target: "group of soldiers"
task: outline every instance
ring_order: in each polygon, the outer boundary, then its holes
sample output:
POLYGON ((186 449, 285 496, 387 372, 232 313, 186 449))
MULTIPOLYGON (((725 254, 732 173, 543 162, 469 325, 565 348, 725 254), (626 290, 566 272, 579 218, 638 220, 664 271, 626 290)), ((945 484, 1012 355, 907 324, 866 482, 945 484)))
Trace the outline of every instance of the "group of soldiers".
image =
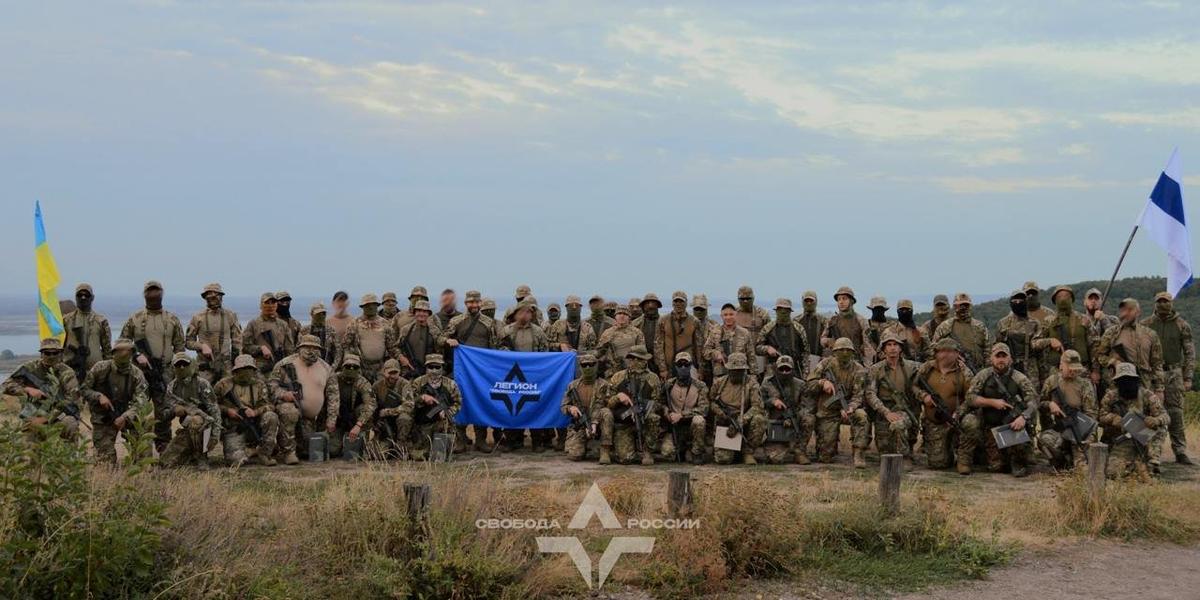
POLYGON ((1123 299, 1115 316, 1102 313, 1100 291, 1088 289, 1080 312, 1073 289, 1060 285, 1042 306, 1039 286, 1030 281, 1009 296, 1010 311, 992 331, 972 315, 973 300, 965 293, 935 296, 932 319, 917 325, 911 300, 899 300, 893 320, 886 298, 871 297, 868 318, 856 312, 857 297, 849 286, 835 291, 836 313, 820 314, 815 291, 804 292, 799 313, 788 298, 779 298, 769 313, 746 285, 710 319, 707 296, 673 292, 669 312, 653 292, 623 305, 592 295, 585 317, 582 298, 574 294, 542 311, 528 286, 517 286, 512 307, 498 316, 496 302, 470 290, 459 313, 455 290, 443 290, 435 313, 425 287, 415 286, 402 309, 395 293, 362 295, 359 316, 350 316, 346 291, 333 294, 330 316, 322 303, 312 305, 307 326, 293 317, 289 292, 262 293, 259 314, 243 327, 237 315, 223 306, 224 290, 214 282, 201 291, 207 306, 184 325, 162 306, 163 284, 151 280, 144 285, 145 306, 128 318, 114 343, 107 319, 92 309, 94 290, 86 283, 76 287, 75 310, 64 317, 65 341, 43 340, 40 358, 24 364, 3 383, 3 392, 21 399, 21 418, 31 425, 59 423, 64 435, 74 438, 85 423, 79 405, 86 402, 96 458, 115 463, 117 437, 137 420, 148 417, 163 464, 203 466, 219 440, 226 461, 297 464, 319 442, 331 457, 367 443, 370 455, 426 458, 435 433, 453 436, 454 452, 516 451, 553 449, 583 461, 597 445, 600 464, 665 461, 733 463, 835 462, 843 424, 849 427, 852 465, 864 468, 868 449, 903 455, 911 469, 915 447, 922 447, 927 468, 970 473, 979 466, 1023 477, 1036 462, 1035 448, 1056 469, 1070 469, 1084 461, 1087 444, 1099 440, 1111 444, 1110 475, 1157 472, 1168 439, 1176 462, 1189 465, 1183 422, 1184 393, 1191 385, 1195 357, 1190 325, 1174 311, 1170 294, 1156 295, 1152 314, 1143 318, 1137 299, 1123 299), (452 377, 454 349, 458 345, 525 352, 576 352, 578 367, 560 406, 572 425, 558 430, 495 430, 453 423, 463 397, 452 377))

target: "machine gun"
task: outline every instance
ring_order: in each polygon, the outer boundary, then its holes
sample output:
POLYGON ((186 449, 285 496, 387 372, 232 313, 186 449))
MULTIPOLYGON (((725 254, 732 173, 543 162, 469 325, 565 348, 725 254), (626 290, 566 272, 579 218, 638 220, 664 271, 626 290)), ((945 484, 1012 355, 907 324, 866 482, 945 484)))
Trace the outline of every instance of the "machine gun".
POLYGON ((933 400, 933 412, 935 422, 943 424, 950 424, 957 431, 962 428, 955 415, 948 410, 946 402, 930 385, 924 377, 918 377, 916 380, 920 388, 928 394, 933 400))
POLYGON ((163 365, 161 359, 155 357, 152 353, 147 339, 142 338, 135 341, 135 347, 138 353, 146 358, 149 366, 144 369, 149 393, 153 398, 160 398, 166 391, 166 384, 164 376, 163 365))
POLYGON ((1070 406, 1065 400, 1065 396, 1060 387, 1056 387, 1052 392, 1056 402, 1065 416, 1061 421, 1064 437, 1068 441, 1076 444, 1085 442, 1091 437, 1097 426, 1097 421, 1088 415, 1079 408, 1070 406))

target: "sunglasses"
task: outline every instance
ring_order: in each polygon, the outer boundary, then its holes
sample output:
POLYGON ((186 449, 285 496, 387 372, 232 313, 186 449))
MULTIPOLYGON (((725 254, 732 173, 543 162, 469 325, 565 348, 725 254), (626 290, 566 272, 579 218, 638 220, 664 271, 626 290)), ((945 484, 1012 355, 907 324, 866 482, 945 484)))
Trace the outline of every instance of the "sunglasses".
POLYGON ((425 370, 432 371, 439 371, 443 370, 443 366, 429 366, 425 368, 427 369, 425 370))
POLYGON ((684 362, 680 362, 675 364, 676 367, 684 368, 686 367, 690 367, 691 363, 684 362))
POLYGON ((360 370, 360 367, 355 365, 347 365, 342 367, 345 370, 360 370))
POLYGON ((43 356, 57 356, 62 354, 62 352, 57 350, 49 350, 45 351, 42 351, 39 353, 43 356))
POLYGON ((777 371, 782 374, 789 374, 793 372, 793 370, 789 368, 781 368, 777 369, 777 371))

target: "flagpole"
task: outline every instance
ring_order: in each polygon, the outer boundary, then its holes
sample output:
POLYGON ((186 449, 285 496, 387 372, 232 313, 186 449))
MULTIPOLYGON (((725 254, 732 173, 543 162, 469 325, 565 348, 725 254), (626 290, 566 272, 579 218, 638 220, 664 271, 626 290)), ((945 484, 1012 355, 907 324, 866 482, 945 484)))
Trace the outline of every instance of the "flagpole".
POLYGON ((1135 225, 1132 230, 1117 263, 1109 282, 1106 287, 1102 296, 1101 304, 1098 310, 1103 311, 1106 302, 1116 277, 1125 257, 1138 230, 1139 225, 1135 225))

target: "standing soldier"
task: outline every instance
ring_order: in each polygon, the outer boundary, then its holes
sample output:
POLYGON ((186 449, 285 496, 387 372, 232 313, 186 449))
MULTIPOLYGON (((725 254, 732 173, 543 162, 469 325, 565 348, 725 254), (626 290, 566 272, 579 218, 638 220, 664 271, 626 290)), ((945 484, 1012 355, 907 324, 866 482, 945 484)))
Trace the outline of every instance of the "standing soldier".
POLYGON ((634 297, 629 300, 627 307, 630 312, 631 321, 635 321, 642 316, 642 312, 641 308, 642 298, 634 297))
POLYGON ((231 374, 214 385, 213 392, 223 417, 222 424, 222 442, 224 458, 234 466, 240 466, 247 460, 246 443, 257 444, 257 462, 265 467, 277 464, 273 457, 280 433, 280 420, 274 409, 274 403, 257 368, 254 357, 244 353, 235 359, 231 374))
POLYGON ((915 322, 913 304, 910 299, 900 299, 897 305, 897 311, 898 319, 893 325, 892 329, 903 344, 903 358, 920 362, 928 359, 930 353, 929 346, 931 338, 924 335, 915 322))
MULTIPOLYGON (((334 430, 330 433, 329 448, 331 457, 340 457, 347 450, 346 443, 354 443, 368 430, 376 410, 376 399, 371 384, 363 375, 359 358, 353 354, 347 354, 336 372, 335 383, 337 391, 336 401, 325 403, 334 416, 334 430)), ((440 368, 440 355, 431 354, 428 361, 431 365, 436 358, 440 368)))
POLYGON ((1095 388, 1086 375, 1087 371, 1077 351, 1067 350, 1063 354, 1058 372, 1048 377, 1042 387, 1041 402, 1049 407, 1045 412, 1051 416, 1051 426, 1043 428, 1038 438, 1040 449, 1055 468, 1081 468, 1086 462, 1086 450, 1092 436, 1078 440, 1074 431, 1069 434, 1070 441, 1063 436, 1067 426, 1066 421, 1070 412, 1072 422, 1076 413, 1082 413, 1096 420, 1099 416, 1095 388))
POLYGON ((954 317, 940 324, 932 337, 934 342, 944 338, 949 338, 958 343, 968 367, 974 370, 984 366, 991 342, 989 332, 983 322, 972 317, 971 311, 973 302, 968 294, 961 292, 955 294, 954 303, 954 317))
MULTIPOLYGON (((1073 309, 1074 293, 1069 287, 1060 286, 1054 290, 1051 298, 1055 305, 1055 312, 1051 317, 1041 320, 1042 337, 1034 342, 1034 350, 1041 353, 1043 379, 1054 373, 1061 361, 1062 353, 1068 349, 1074 349, 1079 353, 1084 366, 1088 367, 1094 384, 1099 382, 1100 376, 1097 352, 1099 341, 1091 336, 1089 319, 1073 309)), ((1037 319, 1030 310, 1030 317, 1037 319)), ((1028 290, 1026 290, 1028 306, 1028 290)))
POLYGON ((615 320, 618 306, 618 303, 614 301, 606 301, 604 307, 604 311, 606 315, 610 318, 615 320))
MULTIPOLYGON (((577 358, 582 375, 569 383, 561 404, 561 412, 571 419, 564 448, 569 459, 573 461, 585 461, 589 441, 601 433, 599 424, 603 420, 602 411, 607 412, 602 399, 609 396, 608 382, 597 376, 597 359, 593 353, 584 351, 578 354, 577 358)), ((612 441, 610 428, 608 440, 601 440, 600 464, 607 464, 611 463, 610 452, 612 441)), ((611 422, 611 414, 607 419, 611 422)))
POLYGON ((1109 315, 1100 310, 1103 298, 1099 289, 1093 287, 1086 292, 1084 301, 1085 313, 1091 321, 1090 331, 1093 339, 1099 340, 1108 328, 1119 325, 1119 319, 1114 315, 1109 315))
MULTIPOLYGON (((497 343, 496 324, 493 319, 482 313, 482 297, 480 292, 476 290, 466 291, 465 300, 466 313, 457 315, 449 321, 447 327, 443 330, 440 342, 452 355, 453 349, 461 345, 489 349, 495 348, 497 343)), ((474 433, 474 450, 481 452, 490 452, 491 448, 487 445, 487 430, 481 426, 472 426, 474 433)), ((470 447, 466 434, 466 425, 457 425, 455 449, 461 448, 466 452, 470 447)))
POLYGON ((290 309, 292 298, 289 291, 280 291, 276 293, 277 307, 277 317, 286 323, 288 327, 292 347, 294 348, 299 338, 301 327, 300 322, 291 315, 290 309))
MULTIPOLYGON (((499 349, 522 352, 545 352, 549 349, 546 335, 542 328, 532 322, 537 308, 528 298, 513 310, 514 321, 505 327, 504 333, 499 342, 499 349)), ((531 449, 535 452, 543 452, 550 444, 554 429, 540 429, 530 431, 531 449)), ((509 451, 521 448, 524 442, 523 429, 507 429, 502 433, 509 451)))
MULTIPOLYGON (((933 357, 921 365, 914 381, 913 394, 922 402, 921 417, 921 443, 926 455, 928 469, 948 469, 954 461, 955 453, 960 443, 957 416, 964 405, 972 374, 966 368, 960 357, 958 346, 952 339, 944 338, 932 344, 933 357)), ((958 453, 957 469, 960 474, 967 475, 971 473, 972 456, 958 453)), ((910 447, 915 441, 914 437, 910 435, 910 447)))
MULTIPOLYGON (((77 438, 80 419, 78 400, 80 391, 72 369, 62 362, 62 346, 56 338, 45 338, 40 345, 40 358, 26 362, 4 381, 2 392, 20 399, 19 418, 24 426, 61 423, 63 427, 62 437, 73 441, 77 438)), ((97 413, 94 409, 91 414, 93 423, 97 423, 97 413)))
MULTIPOLYGON (((1154 395, 1156 401, 1162 404, 1165 394, 1163 348, 1160 338, 1154 330, 1138 322, 1141 315, 1140 305, 1135 298, 1126 298, 1118 304, 1118 314, 1121 324, 1108 330, 1100 341, 1096 354, 1097 362, 1107 367, 1106 376, 1114 370, 1117 364, 1124 362, 1133 364, 1138 370, 1140 385, 1154 395)), ((1162 445, 1157 438, 1147 449, 1152 470, 1158 474, 1161 461, 1162 445)))
MULTIPOLYGON (((743 464, 750 465, 757 464, 754 454, 758 451, 765 436, 766 423, 760 386, 750 372, 747 355, 741 352, 733 352, 725 362, 725 374, 716 378, 710 392, 710 403, 714 426, 727 428, 725 435, 732 437, 742 434, 741 453, 743 464)), ((714 448, 714 462, 718 464, 731 464, 736 457, 737 452, 728 449, 714 448)))
POLYGON ((167 411, 166 391, 171 375, 167 366, 176 352, 184 351, 184 330, 178 318, 172 313, 163 309, 162 304, 164 290, 161 283, 149 280, 144 286, 145 307, 132 314, 122 328, 121 337, 131 340, 137 350, 136 363, 145 372, 149 397, 155 407, 154 442, 156 450, 161 454, 171 437, 171 423, 174 416, 167 411))
MULTIPOLYGON (((1054 311, 1042 305, 1040 301, 1040 291, 1037 283, 1033 281, 1026 281, 1024 287, 1029 317, 1040 322, 1053 317, 1054 311)), ((1053 303, 1053 295, 1051 299, 1053 303)))
POLYGON ((222 306, 224 293, 219 283, 210 283, 204 287, 201 296, 207 305, 205 309, 193 315, 186 331, 185 347, 197 353, 197 367, 199 375, 211 384, 225 377, 231 368, 233 359, 242 352, 242 329, 236 313, 222 306))
POLYGON ((481 313, 491 319, 494 329, 494 342, 496 345, 503 334, 505 325, 502 320, 496 318, 497 305, 493 298, 483 298, 481 305, 481 313))
POLYGON ((557 303, 551 303, 547 308, 547 328, 551 327, 560 320, 561 314, 561 306, 557 303))
POLYGON ((771 319, 769 312, 755 304, 755 295, 753 289, 747 285, 739 286, 737 295, 736 320, 738 325, 748 330, 751 335, 750 350, 747 354, 747 359, 751 361, 751 370, 756 375, 760 375, 765 369, 765 359, 757 359, 754 350, 760 342, 760 332, 771 319))
POLYGON ((693 355, 699 355, 703 344, 702 330, 697 319, 687 313, 687 294, 682 291, 675 291, 672 295, 672 309, 666 318, 659 318, 652 348, 659 371, 660 379, 666 380, 670 378, 672 358, 682 352, 688 353, 690 363, 693 355))
POLYGON ((301 328, 301 340, 306 334, 316 337, 321 349, 320 358, 329 365, 335 366, 339 364, 342 351, 336 333, 326 323, 326 310, 324 305, 318 302, 313 304, 310 310, 310 323, 301 328))
POLYGON ((915 411, 919 408, 913 393, 914 382, 920 363, 903 358, 903 341, 894 329, 883 333, 881 340, 881 352, 884 358, 868 368, 865 403, 874 417, 875 443, 879 454, 901 453, 911 468, 912 462, 911 440, 915 437, 912 433, 916 426, 915 411))
POLYGON ((882 296, 872 297, 867 307, 872 314, 868 320, 868 330, 867 335, 870 345, 876 349, 880 349, 882 333, 892 327, 894 322, 885 315, 890 308, 887 303, 886 298, 882 296))
POLYGON ((690 452, 692 464, 703 464, 707 423, 705 417, 709 410, 709 394, 707 386, 693 376, 694 367, 691 354, 685 350, 675 354, 673 366, 674 376, 666 381, 663 401, 666 422, 664 424, 668 433, 662 443, 662 455, 668 460, 682 462, 685 457, 685 451, 690 452))
POLYGON ((327 320, 327 324, 336 334, 339 347, 345 348, 346 336, 354 319, 347 311, 349 301, 347 292, 339 290, 332 296, 331 307, 333 310, 333 315, 329 316, 327 320))
POLYGON ((547 332, 547 341, 551 351, 574 352, 591 351, 596 347, 597 337, 589 322, 585 321, 581 318, 582 303, 580 297, 575 295, 569 295, 564 302, 567 314, 566 318, 558 320, 552 323, 547 332))
POLYGON ((604 332, 600 337, 597 344, 596 351, 599 361, 599 367, 601 375, 612 374, 625 368, 624 358, 632 347, 639 345, 645 346, 644 336, 641 331, 632 325, 629 311, 627 307, 617 307, 615 324, 604 332))
POLYGON ((1031 381, 1023 374, 1011 368, 1011 352, 1005 343, 995 343, 991 350, 990 366, 981 369, 972 379, 962 412, 959 452, 960 468, 964 460, 970 461, 978 444, 983 442, 989 470, 995 473, 1009 469, 1014 477, 1026 477, 1034 459, 1032 442, 999 449, 991 429, 1005 425, 1013 431, 1024 429, 1032 431, 1034 416, 1038 414, 1038 394, 1031 381))
POLYGON ((590 324, 597 339, 609 328, 615 324, 615 320, 607 315, 604 310, 605 304, 604 299, 598 295, 594 295, 589 300, 589 308, 590 312, 588 322, 590 324))
POLYGON ((824 352, 821 340, 821 335, 825 328, 828 321, 827 317, 817 312, 818 298, 815 291, 808 290, 803 293, 802 300, 802 313, 793 320, 804 330, 805 346, 808 351, 807 364, 798 364, 797 367, 800 371, 802 377, 819 362, 824 352))
POLYGON ((260 373, 265 377, 279 360, 293 353, 295 348, 290 328, 286 322, 278 317, 277 312, 278 301, 274 294, 268 292, 260 295, 260 315, 248 322, 242 333, 242 352, 254 357, 260 373))
POLYGON ((439 311, 433 316, 437 317, 437 326, 444 327, 454 318, 463 313, 457 310, 457 298, 456 291, 451 288, 446 288, 441 293, 439 300, 439 311))
MULTIPOLYGON (((930 351, 933 352, 932 346, 933 342, 934 334, 941 323, 950 318, 950 305, 947 296, 943 294, 936 294, 933 300, 933 307, 931 319, 920 325, 920 331, 924 338, 931 344, 930 351)), ((933 359, 932 355, 925 360, 933 359)))
MULTIPOLYGON (((397 313, 391 320, 391 326, 396 332, 415 319, 418 303, 424 301, 429 308, 429 298, 428 293, 425 287, 419 285, 413 287, 410 292, 409 298, 409 307, 405 310, 397 313)), ((432 308, 427 309, 432 313, 432 308)))
POLYGON ((277 363, 267 381, 268 391, 273 399, 281 424, 281 429, 278 439, 279 454, 284 455, 284 462, 289 465, 298 463, 297 449, 307 456, 308 452, 308 437, 316 428, 313 424, 319 421, 318 417, 324 407, 337 399, 337 390, 332 374, 333 367, 319 357, 322 351, 320 339, 308 333, 301 336, 296 354, 286 357, 277 363), (297 423, 303 434, 300 440, 296 439, 297 423))
POLYGON ((380 316, 390 321, 394 319, 399 312, 398 303, 398 294, 393 291, 389 291, 382 294, 381 299, 380 316))
MULTIPOLYGON (((647 348, 653 350, 656 346, 656 336, 660 320, 659 314, 662 304, 655 293, 647 293, 639 304, 641 315, 633 321, 633 326, 637 328, 642 332, 644 342, 647 348)), ((652 372, 661 373, 666 366, 659 363, 652 357, 648 367, 652 372)))
POLYGON ((100 361, 90 369, 82 385, 81 396, 88 401, 93 433, 93 448, 97 459, 115 466, 117 462, 116 439, 121 432, 131 429, 133 420, 140 418, 144 406, 149 400, 146 378, 140 369, 133 368, 134 342, 125 338, 120 338, 114 343, 112 359, 100 361))
POLYGON ((69 313, 64 317, 65 343, 64 363, 75 372, 77 381, 82 381, 89 369, 101 360, 111 358, 111 332, 109 322, 105 316, 93 311, 94 294, 91 284, 81 283, 76 287, 75 298, 76 310, 69 313))
POLYGON ((700 372, 701 379, 706 385, 710 385, 712 381, 712 363, 706 358, 703 345, 711 332, 719 326, 716 320, 708 317, 709 303, 706 294, 695 294, 692 298, 692 313, 698 324, 698 336, 700 343, 695 356, 697 366, 700 372))
POLYGON ((444 365, 441 355, 433 354, 428 357, 426 364, 426 371, 412 382, 412 391, 407 401, 402 405, 398 419, 400 437, 411 450, 411 456, 418 461, 427 457, 432 443, 432 434, 437 433, 449 433, 453 431, 453 421, 462 404, 462 397, 460 389, 452 379, 443 374, 444 365))
POLYGON ((810 395, 815 396, 815 422, 817 437, 818 461, 826 463, 835 461, 842 422, 851 425, 852 463, 857 468, 865 468, 864 452, 870 441, 870 422, 864 408, 867 379, 867 370, 856 361, 857 352, 851 340, 844 337, 836 340, 832 347, 832 356, 824 358, 808 375, 810 395))
POLYGON ((205 379, 198 376, 191 357, 185 352, 175 353, 172 362, 174 375, 167 394, 174 417, 179 418, 181 426, 174 436, 161 456, 161 463, 167 466, 180 466, 191 464, 205 471, 208 467, 207 452, 220 438, 220 413, 216 403, 211 384, 205 379), (209 431, 210 440, 205 440, 204 432, 209 431))
POLYGON ((613 433, 602 433, 603 437, 613 440, 618 461, 622 464, 631 464, 640 450, 642 465, 654 464, 652 453, 660 432, 661 382, 656 374, 648 371, 647 366, 651 356, 643 344, 632 346, 624 358, 625 368, 614 373, 609 382, 609 395, 606 400, 611 420, 603 420, 600 425, 613 433))
MULTIPOLYGON (((369 381, 376 380, 382 364, 390 357, 398 357, 400 339, 396 338, 398 330, 392 327, 387 320, 378 315, 379 302, 375 295, 369 293, 362 296, 360 302, 361 316, 355 319, 347 331, 346 342, 343 347, 344 356, 352 353, 358 356, 361 374, 369 381)), ((423 302, 425 319, 429 314, 428 302, 418 301, 423 302)), ((407 313, 397 315, 397 321, 407 313)), ((401 364, 405 362, 405 358, 400 358, 401 364)))
POLYGON ((722 306, 721 313, 722 324, 710 330, 704 344, 704 357, 711 365, 714 378, 724 376, 727 371, 726 363, 731 355, 735 353, 741 353, 745 356, 749 356, 753 353, 752 336, 747 329, 737 324, 736 319, 736 309, 732 304, 727 303, 722 306))
POLYGON ((831 350, 834 343, 841 338, 846 338, 850 340, 855 351, 855 358, 863 364, 873 364, 876 351, 875 347, 871 345, 868 337, 869 325, 866 319, 854 311, 856 300, 853 290, 846 285, 837 290, 834 296, 838 309, 836 314, 828 318, 826 326, 821 335, 821 347, 827 351, 831 350))
POLYGON ((402 370, 397 359, 390 359, 383 364, 382 376, 373 388, 377 403, 377 409, 372 421, 374 434, 373 436, 374 456, 396 457, 398 449, 404 445, 399 436, 399 427, 398 418, 404 405, 413 401, 411 383, 401 375, 402 370))
POLYGON ((395 348, 394 353, 404 369, 406 378, 412 379, 423 374, 428 357, 435 354, 440 354, 442 333, 433 318, 431 308, 427 301, 418 300, 413 308, 413 319, 399 329, 395 341, 389 341, 389 348, 395 348))
POLYGON ((1028 316, 1025 291, 1017 290, 1010 295, 1010 313, 1002 318, 997 324, 996 341, 1006 343, 1012 352, 1012 368, 1026 375, 1037 389, 1041 388, 1040 382, 1044 379, 1041 375, 1040 358, 1032 345, 1042 334, 1042 323, 1028 316))
POLYGON ((1143 477, 1147 477, 1147 459, 1154 456, 1138 446, 1142 443, 1123 432, 1122 420, 1130 411, 1142 415, 1145 427, 1154 432, 1150 441, 1150 446, 1160 446, 1166 434, 1163 430, 1170 418, 1158 397, 1142 385, 1141 376, 1137 367, 1130 363, 1118 363, 1114 368, 1113 381, 1101 402, 1099 422, 1105 431, 1104 439, 1109 441, 1111 448, 1106 471, 1109 478, 1121 477, 1134 471, 1143 477))
POLYGON ((792 358, 793 370, 797 364, 806 366, 808 351, 805 332, 800 325, 792 319, 792 302, 786 298, 778 298, 775 307, 776 318, 765 326, 760 332, 756 353, 760 356, 765 356, 773 366, 779 356, 788 356, 792 358))
POLYGON ((514 322, 514 314, 518 307, 527 300, 533 311, 533 319, 532 323, 539 326, 546 321, 536 304, 536 300, 532 298, 532 294, 530 286, 524 284, 517 286, 514 295, 515 303, 506 312, 504 322, 506 324, 514 322))
POLYGON ((1143 320, 1142 324, 1156 333, 1162 346, 1164 385, 1163 404, 1170 418, 1169 429, 1171 446, 1177 463, 1187 465, 1193 464, 1186 452, 1187 444, 1184 423, 1185 394, 1192 386, 1195 357, 1195 350, 1190 324, 1174 310, 1172 297, 1166 292, 1159 292, 1155 297, 1155 309, 1153 315, 1143 320))
POLYGON ((805 391, 805 384, 803 380, 795 376, 795 363, 791 356, 781 354, 775 361, 773 374, 765 378, 762 384, 764 404, 769 424, 778 422, 785 430, 790 430, 794 433, 790 442, 773 442, 768 438, 764 443, 764 453, 768 461, 773 464, 783 464, 787 459, 788 453, 793 453, 795 464, 808 465, 811 461, 807 452, 807 446, 815 423, 811 398, 805 391))

